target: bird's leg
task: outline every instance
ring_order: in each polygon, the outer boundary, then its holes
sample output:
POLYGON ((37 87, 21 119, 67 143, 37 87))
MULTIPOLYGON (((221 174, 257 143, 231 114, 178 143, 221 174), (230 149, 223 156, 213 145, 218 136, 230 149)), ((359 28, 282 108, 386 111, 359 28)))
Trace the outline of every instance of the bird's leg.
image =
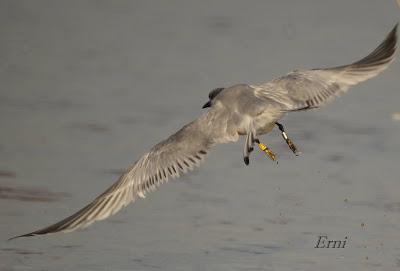
POLYGON ((287 135, 284 129, 283 125, 277 122, 274 124, 276 124, 281 132, 282 136, 286 142, 289 147, 296 156, 300 155, 297 148, 292 141, 287 135))
POLYGON ((249 165, 249 157, 250 153, 254 150, 253 146, 254 142, 254 137, 252 132, 249 132, 247 135, 244 147, 243 154, 244 161, 245 165, 249 165))
POLYGON ((255 138, 254 141, 255 142, 257 143, 260 149, 261 150, 267 154, 270 158, 271 160, 276 161, 277 161, 276 154, 272 151, 264 144, 259 141, 259 139, 255 138))

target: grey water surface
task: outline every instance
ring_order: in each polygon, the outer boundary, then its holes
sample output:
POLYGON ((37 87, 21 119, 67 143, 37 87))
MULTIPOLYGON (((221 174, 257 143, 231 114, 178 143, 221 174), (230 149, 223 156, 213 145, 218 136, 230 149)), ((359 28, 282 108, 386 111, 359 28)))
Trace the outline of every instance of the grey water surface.
POLYGON ((283 121, 289 134, 303 153, 298 157, 293 156, 277 130, 263 137, 263 141, 278 154, 278 166, 260 152, 254 152, 249 167, 245 166, 242 159, 242 142, 215 147, 202 168, 178 180, 162 186, 159 190, 136 202, 109 219, 77 232, 5 241, 10 237, 32 231, 68 216, 88 202, 114 182, 121 172, 155 144, 201 114, 209 90, 238 83, 260 83, 299 68, 312 68, 347 64, 364 56, 376 47, 399 19, 400 10, 395 1, 356 0, 312 1, 0 1, 0 271, 38 270, 400 270, 400 122, 391 117, 400 110, 400 67, 397 60, 380 76, 355 87, 347 94, 325 108, 288 115, 283 121), (344 248, 315 248, 319 235, 334 240, 348 240, 344 248))

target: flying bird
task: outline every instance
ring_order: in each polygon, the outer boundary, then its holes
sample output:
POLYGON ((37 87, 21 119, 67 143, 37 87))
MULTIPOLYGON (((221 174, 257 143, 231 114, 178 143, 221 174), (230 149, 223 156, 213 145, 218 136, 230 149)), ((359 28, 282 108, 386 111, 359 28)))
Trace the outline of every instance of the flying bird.
POLYGON ((216 88, 209 93, 209 101, 202 107, 209 109, 195 120, 184 126, 177 132, 153 147, 131 166, 114 184, 83 208, 72 215, 56 223, 45 228, 11 238, 25 237, 60 232, 69 232, 86 227, 97 221, 105 219, 114 214, 125 206, 139 198, 144 198, 146 194, 169 180, 177 178, 200 165, 212 147, 217 144, 237 141, 241 135, 245 137, 243 152, 244 163, 248 166, 250 153, 254 150, 255 144, 273 160, 276 160, 276 155, 265 144, 261 143, 258 136, 269 133, 276 125, 280 130, 282 135, 289 147, 294 153, 299 154, 297 148, 287 135, 283 125, 278 122, 287 113, 319 108, 345 92, 352 86, 375 76, 385 70, 393 60, 396 49, 397 37, 397 23, 381 44, 367 56, 351 64, 330 68, 303 70, 296 70, 276 79, 259 85, 239 84, 224 88, 216 88))

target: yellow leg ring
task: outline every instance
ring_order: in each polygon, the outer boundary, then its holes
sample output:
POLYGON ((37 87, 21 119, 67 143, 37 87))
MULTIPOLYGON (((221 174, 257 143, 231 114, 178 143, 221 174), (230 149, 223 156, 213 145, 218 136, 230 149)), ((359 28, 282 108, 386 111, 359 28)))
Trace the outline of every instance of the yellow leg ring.
POLYGON ((276 161, 276 154, 269 149, 266 145, 262 143, 258 143, 259 148, 269 156, 271 160, 276 161))

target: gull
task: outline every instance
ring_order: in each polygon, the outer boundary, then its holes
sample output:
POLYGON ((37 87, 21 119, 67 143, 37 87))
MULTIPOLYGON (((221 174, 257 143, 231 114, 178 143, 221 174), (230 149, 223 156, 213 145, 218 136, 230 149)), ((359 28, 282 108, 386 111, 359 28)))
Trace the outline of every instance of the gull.
POLYGON ((283 125, 278 121, 288 113, 318 108, 324 105, 345 92, 352 86, 375 76, 385 70, 393 60, 396 49, 397 37, 397 23, 381 44, 367 56, 351 64, 330 68, 303 70, 296 70, 276 79, 259 85, 239 84, 224 88, 216 88, 209 93, 209 101, 202 107, 208 109, 195 120, 182 127, 179 131, 154 146, 121 175, 115 183, 86 206, 70 216, 50 226, 25 234, 17 236, 10 239, 61 232, 70 232, 87 227, 96 221, 103 220, 119 211, 120 209, 139 198, 144 198, 148 192, 152 191, 169 180, 177 178, 200 165, 212 147, 222 143, 235 142, 242 136, 246 137, 243 152, 244 164, 249 165, 249 155, 254 149, 255 144, 273 160, 277 157, 265 144, 261 143, 258 137, 268 133, 277 125, 289 147, 294 153, 299 154, 297 148, 287 135, 283 125))

